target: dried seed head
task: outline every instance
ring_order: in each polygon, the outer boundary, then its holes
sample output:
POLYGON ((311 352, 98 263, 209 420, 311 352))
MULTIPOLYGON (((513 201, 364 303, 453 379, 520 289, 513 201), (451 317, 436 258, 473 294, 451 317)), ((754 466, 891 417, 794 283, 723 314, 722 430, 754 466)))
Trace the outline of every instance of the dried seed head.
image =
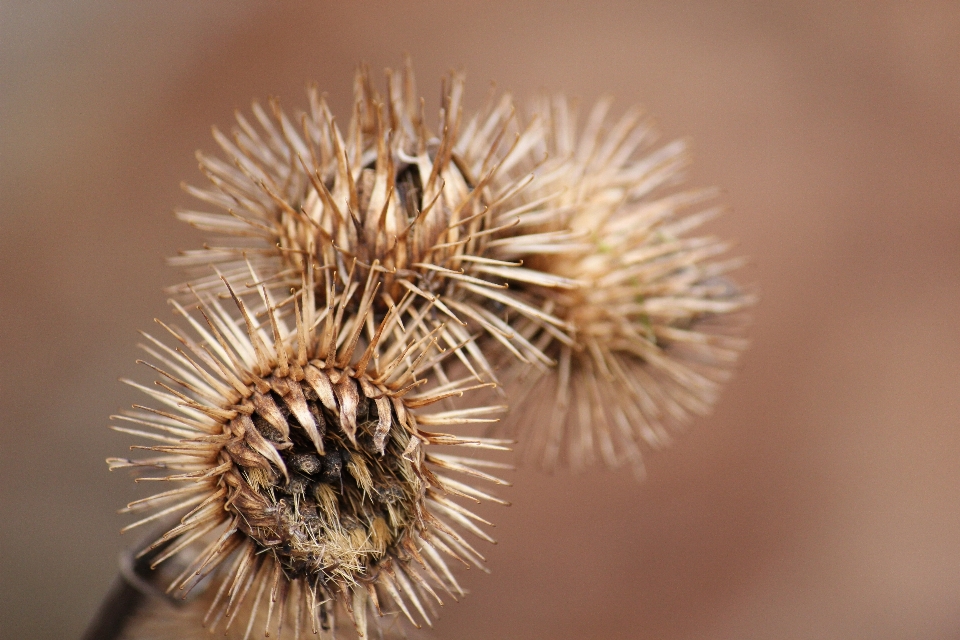
POLYGON ((162 549, 155 565, 177 554, 187 558, 185 570, 169 587, 188 591, 213 573, 220 582, 205 622, 213 627, 247 616, 247 634, 256 622, 269 634, 283 627, 333 634, 338 616, 348 615, 359 634, 366 635, 369 617, 395 605, 415 625, 417 618, 430 622, 429 599, 440 600, 434 588, 462 594, 443 556, 478 565, 483 558, 455 529, 455 525, 490 541, 474 522, 485 522, 450 498, 497 499, 447 475, 452 471, 503 483, 476 468, 500 464, 434 453, 438 445, 503 448, 500 441, 427 432, 430 425, 490 422, 500 406, 426 413, 422 409, 476 386, 473 380, 454 381, 423 391, 421 373, 437 363, 435 333, 422 328, 412 342, 398 323, 399 310, 387 314, 376 328, 369 323, 379 270, 371 269, 365 283, 326 270, 328 296, 319 314, 309 295, 313 282, 304 282, 305 303, 281 314, 264 286, 259 287, 260 318, 250 314, 254 300, 245 300, 223 279, 238 313, 232 314, 214 297, 201 298, 198 317, 174 303, 193 331, 167 328, 180 345, 175 350, 153 337, 146 349, 157 364, 162 391, 139 387, 169 409, 139 407, 117 419, 149 428, 115 428, 159 443, 145 448, 160 455, 142 460, 110 459, 111 468, 133 467, 173 474, 142 478, 184 485, 131 504, 128 511, 153 511, 127 529, 176 514, 181 520, 145 551, 162 549))
POLYGON ((534 282, 519 283, 514 294, 531 305, 543 308, 573 327, 571 340, 547 327, 520 319, 512 327, 559 363, 555 369, 514 367, 507 387, 512 405, 518 407, 506 426, 515 432, 528 456, 549 467, 564 459, 579 467, 601 461, 613 467, 626 462, 642 474, 641 444, 660 447, 670 439, 666 427, 683 425, 692 415, 707 413, 746 342, 738 338, 729 317, 754 302, 726 274, 743 264, 741 259, 718 259, 730 246, 717 238, 692 236, 688 233, 720 212, 720 208, 703 206, 717 195, 714 190, 685 191, 677 189, 687 157, 682 142, 654 148, 655 133, 638 110, 631 110, 611 126, 607 118, 610 100, 599 101, 580 131, 574 110, 565 98, 536 103, 532 120, 541 123, 540 152, 551 159, 532 170, 536 179, 522 197, 535 199, 561 191, 561 195, 544 206, 534 207, 514 234, 499 236, 492 257, 507 261, 523 261, 533 269, 575 284, 563 287, 546 287, 534 282), (540 237, 540 246, 531 246, 530 237, 540 237))
MULTIPOLYGON (((474 332, 488 333, 523 361, 550 362, 535 346, 517 337, 494 309, 499 308, 562 331, 566 325, 548 313, 521 303, 507 288, 506 281, 532 277, 520 264, 491 259, 488 255, 494 235, 518 223, 520 196, 529 186, 529 155, 540 139, 535 128, 518 129, 508 95, 469 118, 462 117, 463 79, 452 75, 443 90, 437 134, 429 129, 409 65, 401 75, 387 71, 387 96, 377 94, 364 68, 356 76, 354 110, 347 131, 342 132, 316 89, 310 90, 310 110, 291 119, 273 101, 270 116, 258 104, 253 107, 259 130, 240 113, 232 137, 214 132, 229 161, 201 155, 200 164, 213 186, 205 189, 187 187, 188 192, 225 213, 181 211, 180 218, 223 239, 204 249, 184 252, 175 263, 201 269, 197 278, 175 290, 182 294, 189 289, 222 291, 222 282, 205 269, 213 262, 228 276, 245 272, 247 259, 267 278, 267 287, 281 292, 299 288, 307 261, 347 269, 352 259, 363 265, 380 264, 383 286, 372 307, 375 323, 405 294, 412 293, 421 301, 411 307, 411 315, 425 314, 424 325, 437 330, 441 345, 469 345, 458 356, 477 373, 495 381, 492 368, 471 338, 474 332)), ((537 280, 549 285, 556 277, 535 273, 537 280)))

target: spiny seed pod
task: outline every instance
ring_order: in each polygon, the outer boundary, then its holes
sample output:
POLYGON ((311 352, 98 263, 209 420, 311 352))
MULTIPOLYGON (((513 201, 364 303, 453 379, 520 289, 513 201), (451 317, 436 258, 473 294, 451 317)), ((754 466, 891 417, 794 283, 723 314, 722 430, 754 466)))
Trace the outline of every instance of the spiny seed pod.
MULTIPOLYGON (((439 331, 399 325, 415 296, 407 295, 373 327, 370 320, 382 270, 374 262, 364 282, 330 268, 322 270, 324 286, 314 287, 311 268, 304 270, 303 297, 292 302, 295 326, 289 327, 264 285, 257 287, 263 315, 256 317, 226 277, 221 282, 238 310, 231 314, 216 297, 199 296, 198 317, 173 302, 192 330, 164 326, 180 345, 175 349, 149 336, 145 347, 161 377, 158 391, 135 384, 164 408, 142 407, 115 418, 135 426, 115 429, 154 441, 154 446, 134 447, 159 454, 145 459, 110 459, 110 467, 156 470, 142 479, 183 485, 129 504, 127 512, 153 511, 124 530, 173 516, 180 519, 142 554, 154 554, 153 567, 174 556, 184 559, 185 570, 169 585, 169 591, 187 593, 213 573, 218 583, 204 622, 212 628, 246 617, 245 637, 255 625, 268 635, 290 628, 296 638, 307 633, 333 638, 339 617, 348 616, 361 637, 367 634, 369 617, 396 606, 411 623, 430 622, 431 599, 440 602, 437 587, 455 596, 463 593, 443 556, 479 566, 483 558, 454 527, 492 541, 475 523, 486 522, 451 498, 501 500, 448 475, 453 472, 504 484, 478 468, 504 465, 434 452, 442 446, 502 449, 502 441, 429 432, 423 427, 494 421, 486 416, 502 408, 486 406, 424 414, 425 408, 478 387, 473 379, 446 382, 424 391, 422 375, 447 354, 432 354, 439 331), (312 299, 314 290, 324 292, 322 305, 312 299)), ((253 282, 262 281, 251 268, 253 282)))
POLYGON ((462 122, 463 78, 454 74, 443 91, 438 134, 430 132, 409 66, 401 76, 389 72, 385 100, 376 93, 364 68, 357 73, 353 116, 344 137, 317 89, 310 90, 310 110, 291 121, 274 100, 270 117, 257 103, 252 107, 260 130, 239 113, 232 137, 213 131, 228 161, 200 154, 200 167, 213 185, 205 189, 185 187, 192 195, 226 213, 180 211, 179 217, 200 229, 228 239, 203 249, 185 252, 174 262, 185 267, 202 269, 199 276, 177 290, 222 291, 222 283, 205 268, 215 263, 228 277, 243 272, 249 259, 273 292, 298 288, 307 259, 321 266, 378 263, 384 268, 382 289, 372 308, 377 322, 409 291, 433 307, 422 322, 446 346, 464 345, 456 354, 471 370, 494 381, 493 369, 473 341, 473 332, 486 332, 522 361, 553 364, 542 352, 513 332, 503 317, 505 311, 561 334, 569 327, 548 313, 523 302, 506 289, 509 281, 534 283, 542 287, 570 286, 566 279, 490 258, 496 235, 510 229, 536 201, 521 196, 529 187, 530 150, 541 144, 536 128, 518 130, 509 96, 462 122))
POLYGON ((682 142, 654 148, 655 131, 635 108, 610 127, 607 118, 610 100, 598 102, 581 133, 569 102, 562 97, 537 104, 532 120, 541 124, 540 145, 531 156, 548 156, 548 161, 530 169, 536 178, 522 196, 547 205, 532 208, 520 226, 498 236, 490 256, 505 261, 524 261, 532 270, 577 283, 574 288, 544 287, 532 282, 518 283, 513 294, 532 306, 543 309, 572 327, 573 343, 542 326, 519 317, 512 328, 559 364, 556 368, 515 367, 507 390, 514 411, 506 426, 514 432, 527 453, 549 468, 565 457, 574 467, 595 463, 598 458, 611 467, 627 462, 642 474, 641 443, 658 448, 670 440, 666 427, 683 425, 692 416, 707 413, 745 344, 729 317, 754 302, 726 274, 742 265, 743 259, 718 259, 730 245, 713 237, 694 236, 689 233, 721 211, 719 207, 703 207, 716 196, 715 190, 680 190, 676 187, 687 158, 682 142), (531 246, 530 237, 543 238, 541 246, 531 246))

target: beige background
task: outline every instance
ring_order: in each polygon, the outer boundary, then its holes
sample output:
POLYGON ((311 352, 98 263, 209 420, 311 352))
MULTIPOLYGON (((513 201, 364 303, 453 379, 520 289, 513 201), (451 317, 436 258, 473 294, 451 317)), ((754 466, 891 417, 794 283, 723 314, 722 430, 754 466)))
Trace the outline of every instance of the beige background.
POLYGON ((190 200, 177 188, 180 181, 201 182, 192 152, 213 147, 209 125, 229 127, 233 109, 276 94, 289 106, 304 105, 304 83, 316 79, 345 119, 354 65, 364 59, 375 69, 400 64, 404 50, 412 53, 427 104, 435 109, 440 74, 452 66, 468 72, 468 103, 479 104, 491 79, 520 96, 559 88, 588 100, 613 91, 621 107, 640 100, 656 115, 667 137, 691 136, 697 149, 693 183, 722 185, 733 211, 714 226, 755 261, 740 277, 758 283, 763 295, 752 333, 754 344, 712 418, 701 421, 669 451, 650 456, 648 482, 638 486, 626 472, 551 476, 518 472, 510 509, 490 510, 501 544, 488 550, 493 575, 469 573, 467 601, 447 607, 431 638, 930 639, 960 636, 960 3, 835 3, 632 2, 606 3, 361 2, 346 10, 333 2, 55 2, 2 0, 0 12, 0 638, 71 638, 81 631, 114 574, 123 520, 113 512, 136 494, 127 476, 107 474, 104 457, 123 453, 129 439, 107 431, 108 414, 138 399, 115 378, 137 374, 137 330, 168 314, 161 288, 179 279, 164 258, 201 240, 170 213, 190 200))

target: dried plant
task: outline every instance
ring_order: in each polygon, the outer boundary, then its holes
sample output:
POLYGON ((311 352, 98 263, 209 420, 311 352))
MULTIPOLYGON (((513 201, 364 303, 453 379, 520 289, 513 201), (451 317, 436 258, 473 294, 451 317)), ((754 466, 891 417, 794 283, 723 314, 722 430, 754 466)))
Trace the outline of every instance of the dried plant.
POLYGON ((505 397, 514 408, 502 428, 543 466, 627 463, 642 472, 642 446, 662 446, 672 428, 709 409, 744 344, 727 320, 754 301, 726 276, 742 262, 720 258, 728 244, 689 233, 718 212, 712 191, 677 188, 687 156, 679 142, 657 148, 650 124, 634 109, 610 125, 607 100, 596 105, 581 131, 572 105, 563 98, 538 101, 527 118, 517 115, 510 96, 492 96, 484 109, 463 117, 463 78, 455 74, 444 84, 437 134, 430 130, 409 67, 401 75, 388 72, 386 98, 376 92, 365 69, 357 74, 353 113, 344 136, 317 89, 310 89, 310 111, 290 117, 273 100, 269 113, 254 104, 255 126, 240 112, 232 135, 213 133, 226 157, 198 156, 210 186, 185 188, 216 211, 179 211, 178 216, 216 239, 177 258, 190 280, 173 289, 176 310, 190 323, 190 332, 168 327, 179 348, 147 336, 162 391, 140 387, 167 409, 139 407, 118 419, 141 426, 116 428, 157 442, 152 459, 111 459, 111 466, 161 471, 143 478, 185 485, 130 504, 127 510, 151 512, 128 529, 173 516, 180 520, 141 554, 154 566, 176 558, 184 567, 168 589, 190 591, 210 575, 217 585, 203 624, 225 629, 244 617, 243 632, 331 633, 345 615, 361 636, 384 609, 396 607, 412 623, 429 622, 438 591, 463 594, 444 557, 479 565, 483 558, 453 527, 490 539, 474 522, 485 522, 451 498, 500 500, 449 475, 450 471, 502 484, 480 468, 503 466, 480 459, 435 453, 439 446, 503 448, 505 440, 425 432, 430 426, 493 421, 505 397), (501 395, 489 403, 476 393, 468 406, 460 396, 487 387, 501 395), (199 318, 183 307, 197 303, 199 318), (438 402, 445 410, 423 413, 438 402))
POLYGON ((737 335, 744 318, 729 318, 755 301, 726 275, 744 263, 740 258, 720 259, 730 245, 714 237, 689 234, 722 211, 720 206, 704 206, 716 199, 716 189, 689 190, 678 187, 688 158, 682 141, 655 147, 656 132, 639 109, 630 109, 615 123, 608 122, 609 98, 596 103, 581 131, 573 105, 563 97, 537 102, 530 120, 539 125, 538 143, 530 155, 548 159, 530 168, 533 182, 520 196, 534 203, 510 235, 501 232, 488 255, 502 261, 522 261, 533 270, 576 286, 544 286, 531 281, 514 284, 516 297, 565 322, 573 339, 568 340, 543 325, 520 318, 511 325, 520 336, 558 363, 556 367, 523 367, 508 361, 510 402, 514 409, 505 424, 531 457, 548 468, 565 458, 576 468, 603 461, 608 467, 627 463, 642 474, 641 445, 661 447, 671 439, 667 427, 680 426, 710 409, 746 342, 737 335))
POLYGON ((231 315, 215 297, 201 300, 198 319, 175 303, 193 331, 165 327, 181 345, 175 349, 149 336, 145 349, 158 364, 148 364, 161 375, 160 391, 134 384, 165 408, 141 407, 116 418, 136 426, 115 429, 157 442, 142 448, 160 455, 143 459, 111 459, 111 468, 158 470, 140 479, 184 485, 129 504, 127 512, 152 512, 125 529, 131 529, 176 513, 180 521, 141 553, 162 549, 152 566, 184 553, 190 561, 167 591, 187 593, 215 571, 220 585, 203 622, 215 629, 245 617, 246 637, 257 619, 267 634, 289 626, 295 638, 306 632, 332 638, 338 615, 347 615, 363 637, 371 615, 396 607, 413 623, 430 622, 430 599, 440 602, 436 588, 455 596, 464 594, 443 557, 480 565, 483 557, 455 530, 457 526, 492 542, 474 522, 486 522, 451 498, 500 500, 448 475, 452 472, 503 484, 478 468, 500 464, 436 452, 441 446, 502 448, 502 442, 430 432, 425 427, 486 421, 500 406, 425 413, 424 408, 477 387, 472 378, 421 390, 422 373, 448 354, 434 354, 437 329, 411 342, 397 321, 414 296, 409 296, 383 318, 372 337, 363 339, 379 283, 377 269, 370 270, 365 282, 354 281, 352 271, 340 280, 335 270, 324 270, 326 294, 318 312, 312 298, 313 284, 307 279, 302 307, 296 303, 294 328, 281 319, 265 287, 258 288, 266 319, 255 318, 225 277, 223 281, 239 313, 231 315))
POLYGON ((541 273, 490 257, 496 234, 517 225, 520 215, 536 204, 521 195, 532 184, 526 169, 530 150, 540 142, 536 128, 519 131, 508 96, 463 123, 461 102, 465 85, 462 76, 452 75, 442 93, 438 135, 430 132, 409 66, 401 76, 389 73, 385 100, 376 93, 364 68, 357 73, 353 116, 344 137, 317 89, 310 89, 310 112, 298 115, 299 127, 272 101, 272 118, 256 103, 253 108, 260 132, 239 112, 233 137, 214 133, 228 161, 200 154, 200 166, 211 182, 210 188, 185 187, 198 198, 222 212, 180 211, 179 217, 200 229, 217 234, 216 244, 183 253, 174 263, 190 268, 199 267, 199 275, 173 291, 184 295, 188 289, 222 291, 221 279, 207 267, 214 263, 228 276, 244 272, 247 259, 266 277, 265 284, 282 295, 281 307, 300 294, 299 287, 307 260, 344 269, 355 259, 364 269, 377 262, 382 268, 383 287, 373 309, 375 320, 386 314, 403 294, 413 293, 421 303, 411 307, 413 314, 431 304, 422 325, 438 332, 441 344, 453 348, 471 372, 494 382, 495 375, 484 353, 475 345, 473 331, 485 332, 524 362, 552 363, 544 354, 517 335, 495 309, 502 309, 561 335, 568 325, 521 300, 509 292, 507 282, 534 282, 543 287, 571 286, 564 277, 541 273))

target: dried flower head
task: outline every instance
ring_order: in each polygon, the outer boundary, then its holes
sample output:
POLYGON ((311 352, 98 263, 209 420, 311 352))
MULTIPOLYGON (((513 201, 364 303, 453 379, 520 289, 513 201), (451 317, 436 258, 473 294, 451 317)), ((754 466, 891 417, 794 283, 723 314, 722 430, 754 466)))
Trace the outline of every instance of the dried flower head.
POLYGON ((471 371, 494 381, 493 369, 473 341, 473 332, 486 332, 524 362, 552 363, 543 353, 513 332, 498 309, 561 333, 568 327, 560 320, 523 302, 507 290, 507 281, 531 281, 543 286, 565 286, 566 280, 556 275, 534 273, 518 264, 490 258, 495 236, 516 225, 524 211, 537 204, 520 195, 531 186, 528 171, 530 150, 541 144, 536 128, 518 129, 509 95, 464 121, 462 112, 463 78, 454 74, 443 87, 438 135, 430 131, 409 65, 401 75, 387 71, 387 97, 378 95, 365 68, 356 74, 354 112, 344 136, 316 88, 310 89, 310 111, 291 119, 272 101, 272 118, 257 103, 252 107, 259 129, 238 112, 238 125, 231 138, 215 130, 214 135, 228 161, 200 154, 200 166, 212 184, 207 188, 184 187, 193 195, 223 212, 179 211, 180 218, 221 238, 215 245, 183 253, 175 262, 189 268, 200 268, 199 276, 177 290, 222 290, 220 279, 205 269, 215 263, 227 276, 244 272, 247 259, 266 277, 266 286, 278 292, 297 291, 308 259, 319 265, 382 264, 383 289, 373 304, 374 319, 382 318, 403 294, 413 293, 421 303, 411 306, 412 314, 431 304, 423 323, 445 346, 464 346, 456 354, 471 371))
POLYGON ((173 302, 192 330, 164 326, 179 343, 176 350, 149 336, 147 350, 161 378, 158 391, 135 384, 164 408, 140 407, 117 418, 135 426, 114 428, 156 442, 143 448, 159 455, 140 460, 110 459, 111 468, 135 467, 149 472, 142 480, 183 485, 130 504, 126 510, 152 512, 126 529, 174 516, 180 520, 142 553, 155 553, 154 566, 176 555, 186 559, 186 567, 168 588, 188 592, 212 573, 219 582, 204 623, 214 627, 243 618, 247 636, 256 623, 268 636, 285 628, 332 638, 338 616, 349 616, 360 636, 367 633, 368 617, 395 606, 415 625, 416 616, 430 624, 430 599, 441 601, 435 589, 463 594, 443 556, 479 566, 483 557, 456 531, 457 527, 491 540, 474 522, 486 522, 453 500, 452 496, 500 500, 448 475, 454 472, 502 484, 477 467, 504 465, 435 452, 441 446, 502 448, 500 441, 429 432, 423 427, 489 421, 495 406, 427 413, 423 409, 476 387, 474 379, 446 382, 424 391, 422 375, 447 354, 435 352, 438 330, 405 331, 398 319, 407 312, 415 296, 407 295, 373 327, 370 322, 382 271, 375 262, 363 280, 334 269, 304 269, 303 298, 284 319, 265 286, 256 287, 261 317, 249 311, 255 304, 225 278, 221 281, 237 309, 232 314, 216 297, 200 296, 199 317, 173 302), (310 277, 322 273, 323 283, 317 288, 310 277), (323 293, 320 304, 312 300, 314 290, 323 293))
POLYGON ((629 111, 611 126, 607 117, 611 100, 602 100, 592 110, 582 131, 578 128, 575 110, 564 97, 538 102, 531 120, 540 124, 539 145, 531 155, 550 159, 530 169, 536 177, 522 196, 545 204, 531 209, 518 228, 500 236, 490 256, 505 261, 524 261, 532 270, 577 284, 572 287, 544 287, 532 282, 518 283, 514 295, 571 325, 573 342, 538 324, 519 319, 512 328, 559 364, 554 368, 514 367, 510 392, 511 404, 519 408, 508 421, 526 451, 548 467, 565 458, 576 467, 601 461, 613 467, 626 462, 642 473, 641 443, 658 448, 670 439, 666 427, 682 425, 692 416, 707 413, 746 342, 736 336, 728 316, 745 308, 754 300, 725 275, 742 265, 742 259, 718 259, 730 246, 714 237, 689 235, 691 231, 720 212, 720 208, 703 206, 717 196, 714 189, 684 190, 677 188, 687 157, 681 141, 655 148, 655 132, 637 108, 629 111), (530 246, 530 237, 543 238, 540 246, 530 246))

